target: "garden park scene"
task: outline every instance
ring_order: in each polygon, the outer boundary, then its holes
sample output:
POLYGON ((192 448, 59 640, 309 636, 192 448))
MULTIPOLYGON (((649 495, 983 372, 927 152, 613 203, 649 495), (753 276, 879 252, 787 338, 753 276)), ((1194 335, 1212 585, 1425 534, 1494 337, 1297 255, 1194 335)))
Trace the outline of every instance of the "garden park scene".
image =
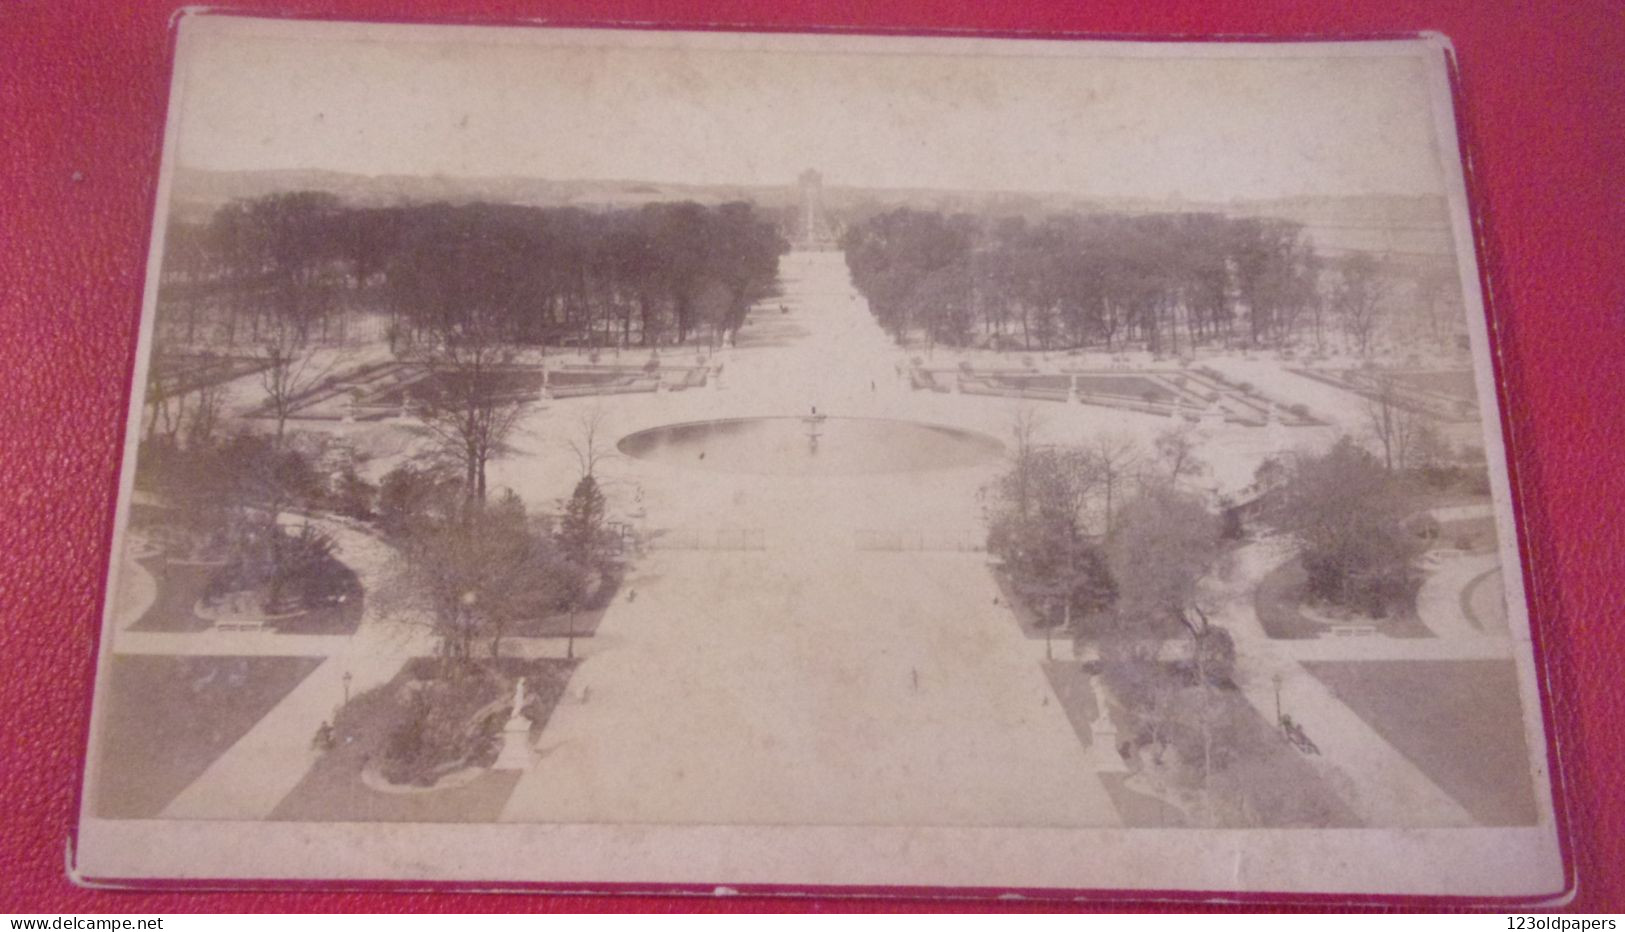
MULTIPOLYGON (((1242 211, 938 207, 840 195, 811 171, 768 199, 693 198, 580 207, 447 199, 380 204, 311 188, 189 203, 170 217, 129 440, 136 446, 114 560, 87 810, 104 819, 1205 828, 1529 826, 1539 820, 1520 612, 1509 612, 1476 379, 1453 254, 1348 246, 1306 220, 1242 211)), ((1446 227, 1442 198, 1400 210, 1446 227)))

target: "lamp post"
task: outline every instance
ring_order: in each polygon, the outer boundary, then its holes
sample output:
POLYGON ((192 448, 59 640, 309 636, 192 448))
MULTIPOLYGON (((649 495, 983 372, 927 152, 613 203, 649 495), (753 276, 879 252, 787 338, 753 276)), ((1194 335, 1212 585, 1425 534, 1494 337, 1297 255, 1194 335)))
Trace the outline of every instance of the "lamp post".
POLYGON ((1277 724, 1280 725, 1282 721, 1281 694, 1281 690, 1283 679, 1281 674, 1275 673, 1272 678, 1275 691, 1275 703, 1277 715, 1277 724))
POLYGON ((343 673, 342 678, 344 705, 347 706, 350 699, 350 691, 352 680, 352 676, 351 672, 347 671, 343 673))

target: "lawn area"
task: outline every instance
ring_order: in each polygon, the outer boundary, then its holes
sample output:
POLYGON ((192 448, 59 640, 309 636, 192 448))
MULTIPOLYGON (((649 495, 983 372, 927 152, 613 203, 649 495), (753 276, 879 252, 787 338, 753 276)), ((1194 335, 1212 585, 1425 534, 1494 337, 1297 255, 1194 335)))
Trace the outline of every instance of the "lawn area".
POLYGON ((110 661, 101 701, 99 761, 94 790, 94 811, 105 818, 153 818, 321 663, 321 658, 289 657, 189 657, 150 655, 115 655, 110 661))
MULTIPOLYGON (((1300 608, 1306 596, 1307 576, 1300 560, 1294 559, 1282 564, 1264 576, 1255 592, 1255 611, 1268 636, 1278 639, 1306 639, 1329 635, 1329 626, 1304 614, 1300 608)), ((1414 604, 1415 590, 1413 586, 1407 602, 1384 618, 1373 618, 1357 613, 1349 619, 1350 624, 1369 625, 1382 635, 1403 638, 1424 638, 1434 636, 1416 614, 1414 604)))
MULTIPOLYGON (((1001 605, 1008 608, 1015 618, 1024 636, 1030 639, 1043 640, 1046 636, 1046 629, 1040 618, 1015 592, 1009 573, 1003 567, 996 567, 991 570, 999 591, 999 600, 1001 605)), ((1067 636, 1056 630, 1053 635, 1056 641, 1065 641, 1067 636)))
MULTIPOLYGON (((366 402, 373 405, 398 406, 408 398, 418 401, 440 398, 446 391, 450 382, 458 378, 468 378, 452 373, 431 373, 415 380, 391 386, 369 397, 366 402)), ((515 366, 486 372, 483 378, 489 381, 492 391, 502 396, 523 397, 538 397, 547 378, 546 371, 539 367, 525 367, 515 366)))
MULTIPOLYGON (((188 527, 179 518, 179 510, 138 504, 131 507, 131 526, 154 538, 162 553, 137 560, 154 580, 154 601, 129 630, 148 632, 198 632, 214 627, 217 620, 195 612, 200 602, 224 593, 210 593, 211 588, 230 581, 231 561, 219 553, 220 547, 200 544, 210 538, 210 533, 196 526, 188 527)), ((266 627, 285 633, 312 634, 350 634, 358 629, 365 605, 364 591, 356 574, 335 557, 324 568, 332 575, 328 592, 339 596, 308 610, 263 619, 266 627)))
POLYGON ((1086 748, 1092 745, 1092 723, 1098 715, 1098 706, 1091 684, 1092 677, 1082 663, 1071 661, 1043 661, 1040 665, 1081 744, 1086 748))
POLYGON ((1275 568, 1260 581, 1255 594, 1255 606, 1257 617, 1269 636, 1278 639, 1306 639, 1318 637, 1323 627, 1301 615, 1296 608, 1307 585, 1307 575, 1299 560, 1293 559, 1275 568))
POLYGON ((633 369, 612 369, 608 370, 554 370, 548 376, 548 384, 554 386, 583 386, 606 385, 625 381, 636 375, 641 374, 641 370, 633 369))
MULTIPOLYGON (((1092 722, 1099 713, 1091 683, 1091 677, 1079 662, 1045 661, 1041 666, 1079 741, 1086 749, 1092 745, 1092 722)), ((1136 791, 1124 784, 1128 773, 1103 773, 1098 775, 1126 827, 1176 827, 1186 824, 1185 814, 1181 810, 1158 798, 1136 791)), ((1121 717, 1113 714, 1114 723, 1121 717)))
MULTIPOLYGON (((1209 726, 1213 741, 1214 770, 1203 792, 1199 754, 1182 760, 1176 746, 1199 746, 1198 724, 1184 719, 1162 725, 1164 735, 1181 734, 1160 756, 1164 766, 1154 765, 1157 755, 1149 744, 1151 714, 1124 704, 1125 695, 1116 693, 1110 713, 1120 741, 1140 745, 1137 774, 1100 774, 1125 826, 1164 827, 1195 825, 1236 828, 1356 827, 1359 819, 1334 790, 1324 769, 1298 751, 1233 688, 1214 687, 1203 695, 1203 703, 1212 710, 1209 726), (1129 783, 1148 779, 1162 783, 1185 808, 1133 788, 1129 783)), ((1041 665, 1081 744, 1089 747, 1097 708, 1089 678, 1079 663, 1052 661, 1041 665)))
POLYGON ((1023 390, 1046 390, 1064 392, 1070 390, 1070 377, 1058 375, 1012 375, 1001 374, 990 376, 989 380, 1004 387, 1023 390))
POLYGON ((1515 665, 1509 660, 1464 660, 1460 661, 1317 662, 1304 666, 1379 734, 1485 826, 1532 825, 1537 817, 1515 665))
POLYGON ((582 608, 576 612, 573 621, 568 612, 559 612, 539 618, 527 619, 515 625, 512 636, 527 637, 548 637, 561 638, 570 636, 573 632, 574 637, 593 637, 605 614, 621 590, 625 572, 616 572, 604 577, 600 586, 586 601, 582 608))
POLYGON ((342 600, 320 605, 316 608, 269 620, 266 624, 280 633, 316 634, 352 634, 358 629, 364 612, 365 600, 363 589, 354 572, 347 567, 341 566, 336 569, 343 577, 343 595, 342 600))
POLYGON ((1127 785, 1129 773, 1102 773, 1099 777, 1118 812, 1124 826, 1132 828, 1182 828, 1188 826, 1188 819, 1182 810, 1156 797, 1137 792, 1127 785))
POLYGON ((1212 777, 1214 813, 1222 826, 1242 828, 1353 828, 1361 825, 1358 816, 1337 793, 1328 777, 1327 768, 1316 758, 1308 757, 1290 744, 1279 729, 1264 718, 1241 693, 1233 689, 1217 689, 1212 692, 1224 708, 1219 728, 1234 756, 1231 763, 1212 777))
POLYGON ((1463 611, 1469 621, 1482 631, 1505 634, 1508 630, 1508 616, 1504 583, 1501 571, 1498 567, 1481 575, 1470 582, 1460 597, 1463 611))
MULTIPOLYGON (((990 569, 999 591, 999 605, 1008 608, 1027 639, 1043 641, 1048 630, 1052 633, 1054 650, 1058 653, 1070 652, 1073 634, 1060 626, 1046 630, 1042 618, 1015 589, 1009 572, 1000 564, 990 569)), ((1071 626, 1085 639, 1095 638, 1098 626, 1107 619, 1102 613, 1083 616, 1074 613, 1071 626)), ((1183 638, 1188 634, 1177 621, 1167 620, 1151 627, 1147 631, 1165 639, 1183 638)))
POLYGON ((1469 400, 1476 398, 1476 385, 1474 374, 1469 370, 1452 370, 1448 371, 1414 372, 1395 372, 1390 374, 1391 378, 1401 386, 1447 395, 1462 399, 1469 400))
MULTIPOLYGON (((178 632, 194 632, 211 629, 216 621, 198 615, 194 610, 225 563, 180 563, 156 557, 139 561, 151 574, 156 584, 155 598, 152 604, 130 628, 135 631, 178 632)), ((353 572, 346 567, 339 567, 344 576, 344 599, 294 614, 267 618, 264 625, 281 633, 316 634, 350 634, 358 629, 363 613, 365 601, 361 585, 353 572)))
POLYGON ((1434 545, 1438 546, 1476 552, 1487 552, 1495 550, 1498 544, 1498 537, 1495 519, 1491 515, 1440 522, 1438 535, 1434 545))
POLYGON ((134 631, 175 632, 193 632, 207 630, 215 623, 194 613, 194 609, 214 575, 225 563, 174 563, 161 555, 138 561, 151 575, 155 583, 155 600, 129 629, 134 631))
MULTIPOLYGON (((383 755, 390 736, 410 720, 413 682, 428 674, 434 661, 424 658, 409 663, 389 683, 353 698, 335 720, 336 747, 320 755, 304 778, 273 810, 271 819, 294 821, 473 822, 495 821, 520 778, 520 770, 485 770, 496 756, 496 744, 474 761, 464 779, 453 779, 437 788, 399 787, 377 789, 362 778, 369 763, 383 755)), ((532 719, 531 738, 541 732, 562 695, 575 661, 505 658, 470 706, 481 706, 511 695, 515 679, 526 677, 526 715, 532 719)))
POLYGON ((1179 396, 1154 379, 1132 375, 1076 375, 1075 380, 1079 393, 1130 399, 1136 401, 1169 404, 1179 401, 1179 396))

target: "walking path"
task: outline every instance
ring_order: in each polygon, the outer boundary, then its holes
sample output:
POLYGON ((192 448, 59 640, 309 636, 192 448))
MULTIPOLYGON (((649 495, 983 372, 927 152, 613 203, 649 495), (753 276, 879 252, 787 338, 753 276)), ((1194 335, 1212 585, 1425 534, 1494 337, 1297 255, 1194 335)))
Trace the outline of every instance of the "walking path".
MULTIPOLYGON (((302 778, 313 757, 312 742, 320 723, 331 720, 347 694, 357 695, 389 681, 410 657, 431 654, 434 644, 427 630, 385 621, 376 603, 368 601, 358 632, 351 636, 280 635, 268 632, 209 632, 193 635, 159 635, 118 632, 113 646, 117 653, 154 652, 189 655, 225 653, 323 657, 327 658, 164 809, 163 817, 189 819, 265 819, 302 778)), ((310 519, 336 540, 340 557, 356 573, 365 593, 382 593, 388 584, 392 551, 385 544, 339 520, 310 519)))
POLYGON ((1474 581, 1500 567, 1499 554, 1491 553, 1457 553, 1441 554, 1435 557, 1417 595, 1417 611, 1420 618, 1439 639, 1488 641, 1509 647, 1511 643, 1504 628, 1498 631, 1486 631, 1468 613, 1464 597, 1474 581))
MULTIPOLYGON (((1013 619, 993 604, 997 591, 981 553, 857 551, 855 531, 878 526, 977 528, 974 491, 991 468, 859 477, 721 476, 650 464, 621 464, 650 490, 650 522, 664 527, 760 529, 762 551, 655 551, 636 567, 636 601, 621 600, 608 610, 538 748, 539 760, 521 780, 502 816, 511 821, 1080 826, 1117 824, 1117 814, 1013 619)), ((851 287, 840 254, 793 254, 784 260, 786 315, 773 310, 753 320, 726 356, 723 394, 704 408, 710 418, 742 413, 784 415, 895 416, 911 400, 898 383, 895 351, 851 287)))
POLYGON ((1230 630, 1237 643, 1237 682, 1249 702, 1269 722, 1282 711, 1299 724, 1319 747, 1323 757, 1349 779, 1342 793, 1369 826, 1464 827, 1475 823, 1465 809, 1391 745, 1303 667, 1303 663, 1502 658, 1511 656, 1511 642, 1493 639, 1391 638, 1380 636, 1283 640, 1269 638, 1257 618, 1254 602, 1257 580, 1288 557, 1286 542, 1274 537, 1243 546, 1235 555, 1233 569, 1226 580, 1208 579, 1204 594, 1213 607, 1213 620, 1230 630))
POLYGON ((1117 815, 1014 623, 991 607, 995 589, 976 554, 867 554, 823 547, 746 553, 657 552, 641 565, 637 599, 611 608, 571 682, 571 700, 558 708, 540 740, 538 763, 521 779, 501 818, 512 821, 805 824, 1065 826, 1117 824, 1117 815))

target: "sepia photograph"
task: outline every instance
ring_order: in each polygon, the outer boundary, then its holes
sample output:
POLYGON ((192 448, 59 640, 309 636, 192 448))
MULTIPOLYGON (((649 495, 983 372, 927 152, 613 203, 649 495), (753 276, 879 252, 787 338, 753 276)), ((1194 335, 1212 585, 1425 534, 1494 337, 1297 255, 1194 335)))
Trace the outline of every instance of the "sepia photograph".
POLYGON ((1565 875, 1493 360, 1443 38, 1323 43, 1078 41, 342 23, 194 13, 181 17, 110 565, 74 872, 91 881, 431 881, 496 886, 801 887, 1558 897, 1565 875))

